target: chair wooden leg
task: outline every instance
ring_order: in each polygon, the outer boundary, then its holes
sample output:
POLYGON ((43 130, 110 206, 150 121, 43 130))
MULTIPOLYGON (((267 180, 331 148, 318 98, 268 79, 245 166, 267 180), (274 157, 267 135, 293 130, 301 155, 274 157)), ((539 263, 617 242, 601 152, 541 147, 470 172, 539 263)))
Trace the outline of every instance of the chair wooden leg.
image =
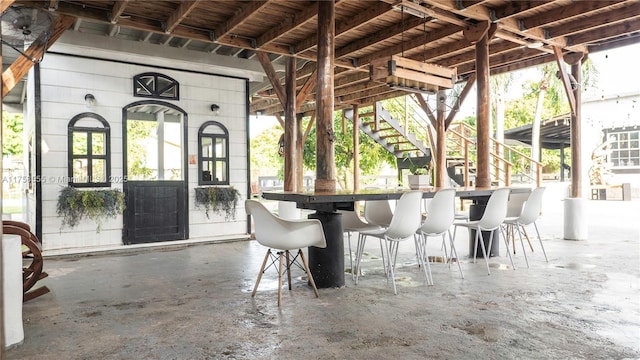
POLYGON ((279 259, 278 276, 278 306, 279 308, 281 304, 281 300, 282 280, 283 260, 283 254, 281 250, 280 252, 278 252, 279 259))
POLYGON ((534 249, 532 245, 529 237, 524 226, 525 225, 521 225, 522 231, 524 234, 527 241, 532 252, 534 252, 534 249))
POLYGON ((300 250, 299 248, 298 253, 302 262, 306 272, 313 289, 316 296, 317 297, 319 297, 319 293, 312 275, 303 253, 301 249, 300 250))
POLYGON ((291 292, 292 289, 291 280, 291 266, 292 264, 290 258, 290 251, 288 250, 286 250, 286 270, 287 274, 288 288, 291 292))
POLYGON ((262 276, 265 269, 266 264, 270 255, 271 251, 269 248, 266 253, 261 267, 251 296, 255 297, 256 292, 262 276))

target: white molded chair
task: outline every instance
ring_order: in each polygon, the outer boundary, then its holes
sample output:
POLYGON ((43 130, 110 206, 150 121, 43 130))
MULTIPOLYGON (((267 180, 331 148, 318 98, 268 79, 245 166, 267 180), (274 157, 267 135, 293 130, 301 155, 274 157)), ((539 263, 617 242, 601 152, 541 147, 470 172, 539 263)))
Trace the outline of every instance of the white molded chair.
POLYGON ((427 239, 430 236, 441 236, 446 259, 452 259, 454 255, 462 278, 464 278, 455 246, 454 241, 449 230, 453 223, 455 218, 455 200, 456 190, 453 188, 439 190, 429 204, 427 215, 425 220, 417 231, 420 238, 418 252, 423 255, 423 259, 426 263, 431 283, 433 284, 428 258, 426 251, 427 239), (451 253, 447 255, 445 235, 449 234, 449 240, 451 253))
MULTIPOLYGON (((416 251, 419 247, 416 231, 420 225, 421 217, 421 205, 422 191, 409 191, 404 193, 398 201, 396 208, 388 228, 379 230, 361 232, 359 237, 355 271, 356 275, 356 285, 358 280, 360 269, 360 264, 364 248, 364 244, 368 236, 376 237, 380 239, 384 240, 386 250, 383 254, 386 258, 387 267, 385 271, 391 278, 393 286, 394 294, 397 294, 394 273, 395 256, 397 249, 398 242, 413 237, 416 247, 416 251)), ((418 256, 418 260, 424 271, 428 284, 430 279, 421 256, 418 256)))
MULTIPOLYGON (((459 226, 466 227, 470 230, 476 230, 474 245, 473 261, 476 262, 477 248, 479 241, 484 256, 489 276, 490 275, 489 262, 487 251, 485 247, 482 231, 491 231, 488 246, 490 252, 492 245, 494 231, 500 229, 502 224, 506 218, 508 198, 511 190, 507 188, 501 188, 492 193, 488 201, 483 215, 480 220, 472 220, 465 222, 455 222, 454 225, 459 226)), ((507 251, 507 252, 511 260, 511 254, 507 251)))
POLYGON ((339 211, 342 215, 342 221, 343 231, 347 233, 348 241, 348 245, 350 260, 350 266, 353 280, 355 278, 353 257, 352 253, 351 238, 352 232, 358 232, 375 230, 379 230, 380 226, 367 223, 366 221, 362 219, 356 211, 339 211))
POLYGON ((377 225, 381 227, 388 227, 391 222, 393 215, 390 205, 388 200, 371 200, 365 202, 364 217, 368 224, 377 225))
POLYGON ((304 269, 314 290, 315 296, 319 296, 315 283, 301 248, 312 246, 323 248, 327 246, 322 226, 319 220, 315 219, 295 220, 289 220, 283 219, 273 214, 261 203, 255 200, 247 199, 245 203, 245 209, 247 214, 253 217, 255 228, 255 238, 262 245, 268 248, 252 293, 254 298, 263 273, 268 260, 271 259, 270 268, 278 260, 278 307, 281 303, 282 275, 287 271, 289 291, 291 289, 291 266, 295 264, 304 269), (297 254, 291 259, 290 250, 297 250, 297 254), (283 257, 286 257, 286 267, 283 273, 283 257), (277 258, 271 251, 276 250, 277 258), (297 260, 299 256, 302 266, 297 260))
MULTIPOLYGON (((524 230, 524 227, 533 223, 537 235, 546 261, 548 262, 548 260, 538 229, 536 222, 540 214, 542 206, 542 200, 545 189, 544 187, 540 187, 533 190, 528 197, 520 214, 514 217, 507 217, 504 222, 507 228, 506 230, 508 234, 510 229, 513 234, 513 227, 517 230, 520 240, 525 258, 526 263, 528 268, 529 265, 522 236, 521 229, 524 230)), ((507 243, 507 251, 509 251, 508 246, 508 240, 507 243)), ((514 248, 515 246, 515 238, 514 240, 514 248)))
MULTIPOLYGON (((507 205, 507 212, 506 219, 515 218, 519 217, 521 215, 524 205, 528 198, 531 192, 527 192, 511 193, 508 200, 507 205)), ((504 232, 507 240, 509 241, 513 238, 513 252, 515 255, 515 228, 507 225, 503 223, 504 232)))

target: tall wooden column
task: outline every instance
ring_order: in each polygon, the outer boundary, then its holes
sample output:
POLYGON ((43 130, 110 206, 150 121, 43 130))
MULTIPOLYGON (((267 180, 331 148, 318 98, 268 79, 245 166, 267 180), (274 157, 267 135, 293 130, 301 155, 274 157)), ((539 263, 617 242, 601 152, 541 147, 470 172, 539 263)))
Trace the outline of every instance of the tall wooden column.
POLYGON ((446 90, 438 90, 437 97, 438 101, 436 111, 436 140, 435 169, 436 173, 435 184, 436 187, 445 187, 446 155, 446 126, 445 122, 446 100, 446 90))
POLYGON ((489 58, 488 35, 485 33, 476 44, 475 53, 476 51, 477 99, 477 158, 475 187, 487 187, 491 186, 490 171, 490 134, 491 130, 489 92, 489 58))
POLYGON ((578 85, 581 84, 581 68, 582 62, 579 58, 571 67, 572 74, 577 84, 578 84, 573 91, 575 102, 575 107, 571 119, 570 131, 572 155, 571 162, 571 198, 582 198, 582 159, 581 130, 581 87, 578 85))
POLYGON ((296 169, 297 161, 297 144, 296 140, 297 136, 296 123, 296 61, 294 57, 289 57, 286 63, 285 86, 285 131, 284 144, 285 148, 284 171, 284 191, 296 191, 297 183, 296 178, 297 173, 296 169))
MULTIPOLYGON (((300 192, 304 191, 304 178, 303 161, 304 141, 304 137, 302 133, 302 126, 303 114, 296 114, 296 144, 295 151, 297 155, 296 160, 296 190, 294 191, 300 192)), ((298 105, 297 102, 296 100, 296 105, 298 105)))
POLYGON ((317 116, 316 121, 316 169, 315 192, 331 192, 336 190, 335 169, 334 131, 333 126, 334 94, 334 68, 335 16, 335 2, 331 1, 318 1, 318 24, 317 67, 316 112, 317 116))

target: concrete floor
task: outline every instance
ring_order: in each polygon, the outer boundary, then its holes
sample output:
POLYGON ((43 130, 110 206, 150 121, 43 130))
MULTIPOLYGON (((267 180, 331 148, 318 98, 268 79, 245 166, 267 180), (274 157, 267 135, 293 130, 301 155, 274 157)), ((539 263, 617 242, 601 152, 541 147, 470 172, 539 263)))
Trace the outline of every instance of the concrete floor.
MULTIPOLYGON (((317 300, 298 270, 293 291, 284 290, 282 308, 277 308, 275 272, 266 272, 256 298, 250 295, 265 249, 254 241, 150 249, 133 253, 46 259, 45 268, 51 276, 43 281, 53 292, 24 304, 25 342, 7 352, 7 359, 352 359, 640 359, 640 202, 589 201, 589 241, 563 241, 562 202, 546 205, 544 215, 538 222, 550 263, 545 262, 537 243, 527 270, 520 248, 515 256, 516 270, 511 269, 502 244, 500 257, 490 259, 492 274, 488 277, 483 259, 475 264, 463 257, 464 280, 456 270, 443 264, 433 264, 434 286, 426 286, 416 264, 412 241, 401 244, 398 262, 398 295, 394 295, 382 272, 377 242, 370 240, 363 268, 365 273, 358 285, 354 285, 349 274, 344 289, 322 289, 317 300)), ((460 230, 456 242, 462 256, 468 252, 466 229, 460 230)), ((432 254, 439 254, 439 244, 434 239, 429 247, 432 254)))

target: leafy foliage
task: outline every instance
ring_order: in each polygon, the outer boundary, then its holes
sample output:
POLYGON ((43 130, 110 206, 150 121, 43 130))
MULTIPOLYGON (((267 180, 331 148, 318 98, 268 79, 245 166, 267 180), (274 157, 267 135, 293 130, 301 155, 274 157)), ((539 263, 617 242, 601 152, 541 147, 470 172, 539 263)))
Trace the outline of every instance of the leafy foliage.
POLYGON ((84 217, 88 218, 95 221, 98 225, 96 232, 100 231, 102 219, 107 218, 114 218, 123 212, 125 207, 124 200, 124 194, 119 189, 85 190, 81 190, 71 187, 65 187, 61 191, 58 197, 57 208, 57 214, 63 217, 62 226, 67 225, 71 227, 77 226, 84 217))
POLYGON ((2 112, 2 155, 19 155, 23 153, 23 114, 10 114, 7 112, 2 112))
POLYGON ((205 209, 205 213, 208 219, 209 217, 209 211, 218 212, 224 212, 226 221, 233 219, 235 219, 236 209, 240 196, 239 191, 232 187, 200 187, 195 189, 195 198, 197 207, 203 206, 205 209))

